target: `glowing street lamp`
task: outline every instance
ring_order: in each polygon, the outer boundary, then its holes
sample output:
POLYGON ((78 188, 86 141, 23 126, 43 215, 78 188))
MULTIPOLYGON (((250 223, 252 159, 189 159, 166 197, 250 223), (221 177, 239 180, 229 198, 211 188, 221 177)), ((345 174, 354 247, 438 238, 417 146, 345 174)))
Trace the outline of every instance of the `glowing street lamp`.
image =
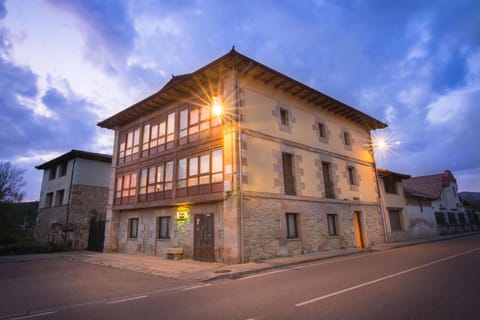
POLYGON ((219 117, 222 115, 223 111, 221 100, 222 99, 218 96, 214 96, 213 98, 212 96, 212 114, 217 117, 219 117))

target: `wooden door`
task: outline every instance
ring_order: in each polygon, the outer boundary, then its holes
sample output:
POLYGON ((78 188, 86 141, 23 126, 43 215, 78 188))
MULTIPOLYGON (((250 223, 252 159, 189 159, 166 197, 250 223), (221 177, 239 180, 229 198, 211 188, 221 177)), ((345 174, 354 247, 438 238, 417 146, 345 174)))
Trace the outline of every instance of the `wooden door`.
POLYGON ((359 212, 354 212, 354 217, 355 231, 357 243, 358 248, 364 248, 363 235, 361 217, 361 213, 359 212))
POLYGON ((214 221, 212 213, 208 213, 204 214, 194 214, 194 260, 208 262, 215 262, 214 249, 214 221))

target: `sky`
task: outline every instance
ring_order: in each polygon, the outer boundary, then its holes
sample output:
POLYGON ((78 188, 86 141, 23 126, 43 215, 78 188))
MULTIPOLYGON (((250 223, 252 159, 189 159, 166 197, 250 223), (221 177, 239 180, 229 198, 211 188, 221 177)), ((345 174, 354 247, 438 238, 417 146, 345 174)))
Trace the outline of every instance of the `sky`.
POLYGON ((387 152, 376 153, 377 166, 414 176, 442 173, 447 168, 455 175, 460 191, 480 191, 480 1, 357 0, 349 1, 307 0, 197 1, 127 0, 0 0, 0 161, 10 161, 25 171, 25 200, 39 200, 42 172, 34 167, 73 149, 112 154, 113 132, 95 126, 100 121, 157 91, 175 74, 189 73, 227 53, 234 45, 237 51, 341 101, 388 124, 389 128, 373 132, 375 138, 386 137, 390 147, 387 152))

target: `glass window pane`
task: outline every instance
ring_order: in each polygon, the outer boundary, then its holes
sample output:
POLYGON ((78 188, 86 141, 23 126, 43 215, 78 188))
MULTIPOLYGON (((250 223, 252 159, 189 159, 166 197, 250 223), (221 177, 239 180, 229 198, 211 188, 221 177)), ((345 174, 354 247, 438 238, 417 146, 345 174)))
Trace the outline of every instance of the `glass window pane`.
POLYGON ((221 148, 220 150, 216 150, 212 152, 212 172, 222 172, 223 170, 222 152, 221 148))
POLYGON ((150 124, 146 124, 145 126, 144 124, 143 135, 143 141, 144 143, 149 141, 150 137, 150 124))
POLYGON ((132 173, 131 176, 130 183, 130 187, 132 188, 136 187, 137 181, 137 175, 136 173, 132 173))
POLYGON ((146 186, 147 182, 147 171, 149 170, 145 169, 143 169, 141 170, 140 185, 141 187, 146 186))
POLYGON ((131 148, 133 144, 133 132, 129 132, 127 135, 127 148, 131 148))
POLYGON ((123 189, 127 189, 130 188, 130 175, 127 175, 123 176, 123 189))
POLYGON ((190 125, 197 124, 199 121, 199 110, 197 109, 195 109, 190 111, 190 125))
POLYGON ((186 177, 186 159, 180 159, 178 162, 178 179, 185 179, 186 177))
POLYGON ((189 176, 194 176, 198 175, 198 158, 197 157, 189 159, 189 176))
POLYGON ((161 166, 157 166, 157 182, 163 182, 164 178, 163 180, 163 173, 164 175, 163 169, 163 165, 159 165, 161 166))
POLYGON ((155 167, 151 167, 150 169, 149 167, 149 172, 148 183, 150 184, 154 184, 156 181, 156 169, 155 167))
POLYGON ((156 139, 158 136, 158 125, 155 125, 151 127, 151 137, 152 139, 156 139))
POLYGON ((170 161, 166 163, 165 181, 169 181, 169 182, 173 180, 173 161, 170 161))
POLYGON ((210 171, 210 159, 209 155, 204 155, 200 157, 200 173, 202 174, 209 173, 210 171))
POLYGON ((168 116, 167 130, 167 134, 171 134, 174 133, 175 127, 175 113, 170 113, 168 116))
POLYGON ((136 129, 134 132, 134 136, 133 145, 138 145, 140 140, 140 129, 136 129))
POLYGON ((159 124, 158 133, 160 137, 161 137, 165 135, 166 131, 166 123, 167 122, 163 121, 159 124))
POLYGON ((188 122, 188 110, 185 109, 180 112, 180 130, 183 130, 187 128, 188 122))

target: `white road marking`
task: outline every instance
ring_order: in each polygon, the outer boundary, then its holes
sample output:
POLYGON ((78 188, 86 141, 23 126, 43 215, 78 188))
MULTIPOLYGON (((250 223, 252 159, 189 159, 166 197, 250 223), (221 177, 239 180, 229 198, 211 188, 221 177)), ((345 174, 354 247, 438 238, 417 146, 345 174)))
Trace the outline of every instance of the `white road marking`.
POLYGON ((136 296, 123 299, 111 301, 106 303, 107 304, 114 304, 129 301, 137 300, 142 299, 147 297, 147 295, 142 295, 140 296, 136 296))
POLYGON ((432 265, 436 264, 459 257, 480 250, 480 248, 476 248, 471 250, 470 250, 454 255, 450 256, 440 259, 424 264, 414 267, 383 277, 367 282, 348 288, 341 290, 325 295, 306 301, 295 304, 296 307, 304 306, 305 305, 332 297, 338 295, 351 291, 383 281, 397 277, 404 274, 428 267, 432 265))
POLYGON ((14 320, 27 319, 38 317, 44 316, 56 313, 58 311, 48 311, 50 312, 46 312, 21 316, 10 318, 10 320, 14 320))
POLYGON ((200 285, 191 287, 183 288, 182 291, 186 291, 200 288, 211 286, 211 284, 204 284, 200 285))

